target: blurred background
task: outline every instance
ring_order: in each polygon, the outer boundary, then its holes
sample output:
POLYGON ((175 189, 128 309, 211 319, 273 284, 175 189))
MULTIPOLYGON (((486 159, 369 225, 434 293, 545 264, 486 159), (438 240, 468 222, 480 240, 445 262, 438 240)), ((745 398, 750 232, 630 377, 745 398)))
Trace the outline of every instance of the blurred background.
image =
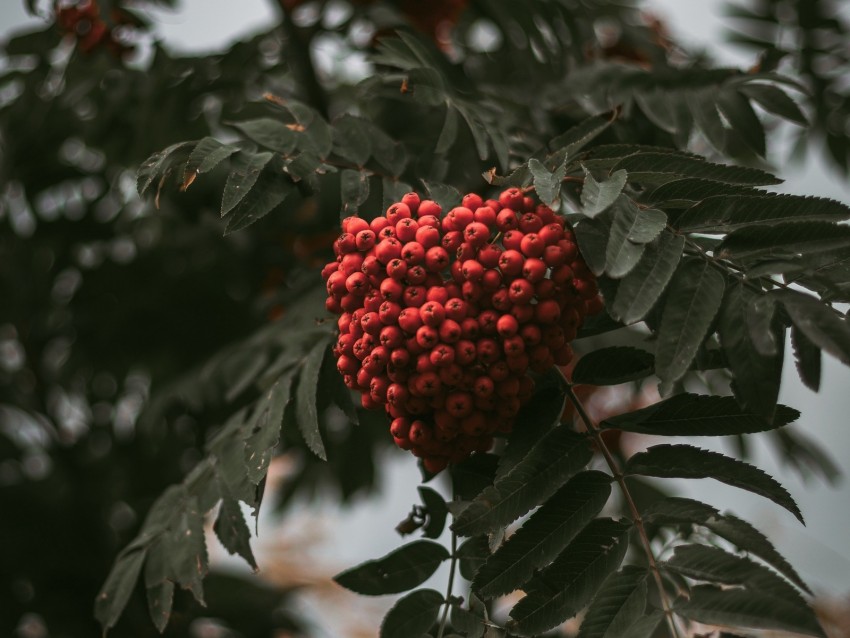
MULTIPOLYGON (((379 556, 400 543, 394 526, 406 516, 416 501, 420 474, 409 456, 378 445, 373 463, 380 470, 364 479, 364 485, 376 481, 377 495, 350 494, 346 500, 318 498, 297 500, 282 518, 270 506, 262 511, 254 545, 261 578, 239 582, 243 595, 227 601, 216 600, 215 584, 210 586, 211 609, 218 609, 218 618, 198 610, 186 612, 186 623, 172 633, 207 638, 230 636, 225 614, 280 609, 274 628, 277 636, 298 635, 299 627, 313 637, 370 636, 391 599, 364 599, 333 585, 331 575, 365 558, 379 556), (321 613, 331 601, 335 614, 321 613)), ((162 445, 148 451, 133 448, 134 419, 147 392, 144 374, 117 378, 105 375, 98 381, 118 416, 114 440, 92 441, 122 455, 120 475, 108 468, 88 474, 72 505, 33 494, 23 494, 16 510, 4 500, 2 529, 11 535, 17 517, 41 511, 40 525, 53 531, 54 561, 66 561, 85 574, 88 589, 74 599, 75 582, 66 581, 60 565, 47 565, 41 577, 73 606, 85 605, 81 618, 88 612, 93 594, 106 575, 111 557, 96 546, 102 542, 117 550, 117 539, 102 537, 97 529, 75 524, 78 519, 105 517, 116 530, 132 529, 137 523, 135 511, 122 500, 105 511, 91 494, 107 485, 138 488, 142 502, 182 477, 179 468, 190 467, 195 458, 186 440, 173 447, 176 463, 162 461, 162 445), (64 528, 82 538, 63 536, 64 528), (90 556, 78 549, 93 545, 90 556)), ((850 547, 845 538, 850 525, 850 486, 843 476, 792 471, 775 446, 763 438, 752 437, 752 462, 780 479, 800 504, 808 525, 802 528, 789 513, 745 492, 708 482, 681 482, 679 492, 741 514, 767 534, 827 604, 846 605, 850 597, 850 547)), ((151 10, 154 37, 175 55, 224 50, 277 22, 280 17, 268 0, 183 0, 176 6, 151 10)), ((802 411, 797 429, 821 445, 841 467, 850 459, 850 371, 827 356, 819 395, 801 385, 788 354, 780 401, 802 411)), ((642 5, 664 23, 672 39, 725 65, 748 68, 757 62, 752 51, 729 42, 730 21, 720 0, 696 2, 653 0, 642 5)), ((850 204, 850 182, 816 142, 800 153, 788 129, 780 129, 770 142, 774 170, 786 181, 778 190, 829 197, 850 204)), ((53 495, 62 494, 62 472, 75 468, 72 447, 64 459, 41 454, 39 434, 19 429, 21 417, 7 404, 0 403, 0 432, 25 450, 19 464, 0 463, 0 490, 21 481, 54 482, 53 495)), ((15 581, 0 596, 17 601, 0 612, 0 630, 22 638, 95 635, 94 624, 64 627, 56 634, 39 612, 11 613, 44 596, 27 581, 15 581)), ((42 20, 27 14, 19 0, 0 2, 0 41, 16 31, 43 26, 42 20)), ((229 592, 227 578, 245 578, 251 571, 241 560, 230 557, 210 535, 211 563, 219 569, 222 592, 229 592)), ((314 54, 319 71, 346 65, 355 78, 362 60, 345 54, 329 41, 317 43, 314 54)), ((83 414, 71 395, 55 398, 71 425, 68 437, 84 436, 87 420, 97 420, 97 414, 83 414)), ((0 314, 0 366, 14 371, 19 353, 12 323, 4 323, 0 314)), ((3 560, 10 560, 9 549, 34 562, 43 560, 33 539, 3 537, 3 560)), ((269 486, 299 472, 298 458, 284 456, 274 461, 269 486)), ((229 274, 233 282, 268 279, 268 263, 246 263, 245 272, 229 274)), ((223 300, 210 314, 236 312, 231 302, 223 300)), ((148 45, 135 63, 142 69, 152 54, 148 45)), ((127 200, 133 197, 132 177, 124 176, 127 200)), ((237 238, 225 248, 238 256, 241 249, 237 238)), ((130 618, 133 623, 148 623, 143 610, 130 618)), ((433 580, 439 590, 447 575, 438 571, 433 580)), ((74 275, 70 270, 63 285, 74 290, 74 275)), ((192 424, 183 423, 191 441, 195 435, 192 424)), ((108 347, 110 334, 99 334, 100 343, 108 347)), ((120 240, 109 248, 121 258, 120 240)), ((446 485, 434 486, 448 497, 446 485)), ((157 330, 141 339, 156 339, 157 330)), ((207 345, 198 341, 199 353, 207 345)))

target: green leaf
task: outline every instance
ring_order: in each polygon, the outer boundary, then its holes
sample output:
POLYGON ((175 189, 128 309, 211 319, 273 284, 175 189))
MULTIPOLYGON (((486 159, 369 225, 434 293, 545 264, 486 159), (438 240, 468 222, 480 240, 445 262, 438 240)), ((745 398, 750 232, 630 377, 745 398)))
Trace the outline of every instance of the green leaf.
POLYGON ((457 552, 460 575, 467 580, 472 581, 480 568, 491 555, 488 539, 486 535, 479 535, 468 539, 461 544, 457 552))
POLYGON ((730 514, 721 515, 718 510, 701 502, 679 497, 668 497, 654 502, 642 511, 642 518, 649 524, 676 524, 689 523, 703 526, 718 536, 725 539, 741 550, 752 554, 760 558, 791 580, 802 589, 810 593, 809 589, 797 573, 763 534, 749 523, 730 514))
POLYGON ((716 95, 716 88, 712 88, 689 92, 687 96, 687 104, 696 124, 702 132, 709 143, 721 152, 725 151, 727 144, 727 131, 720 116, 717 106, 716 95))
POLYGON ((134 589, 146 555, 145 549, 137 549, 123 552, 115 562, 95 602, 94 612, 95 618, 99 621, 105 632, 116 624, 134 589))
POLYGON ((850 246, 850 226, 817 221, 782 223, 767 227, 747 227, 739 229, 728 235, 716 250, 716 256, 722 259, 744 260, 793 258, 800 255, 850 246))
POLYGON ((560 422, 565 408, 566 398, 561 388, 549 388, 536 393, 532 399, 521 408, 516 418, 516 423, 521 423, 522 427, 515 427, 507 437, 507 444, 504 451, 499 457, 499 462, 496 474, 496 479, 503 477, 521 461, 544 434, 549 431, 560 422))
POLYGON ((225 231, 225 235, 242 229, 256 222, 282 203, 291 194, 295 192, 295 188, 288 178, 267 168, 260 173, 251 189, 228 214, 228 221, 225 231))
POLYGON ((850 365, 850 326, 845 319, 840 318, 828 305, 809 295, 790 290, 781 290, 770 295, 783 305, 790 318, 793 325, 797 328, 815 345, 833 356, 846 365, 850 365))
POLYGON ((806 220, 839 221, 850 219, 850 207, 831 199, 790 195, 747 195, 738 194, 712 196, 699 202, 676 219, 674 224, 677 228, 690 232, 730 232, 736 229, 752 225, 806 220))
POLYGON ((601 386, 616 385, 644 378, 654 373, 654 357, 648 352, 631 347, 619 346, 613 346, 592 351, 580 357, 572 373, 572 381, 576 384, 585 384, 601 386))
POLYGON ((819 391, 821 378, 821 351, 806 335, 800 328, 792 325, 791 336, 791 341, 795 357, 796 365, 800 378, 807 387, 815 392, 819 391))
POLYGON ((220 509, 213 528, 218 538, 229 553, 241 556, 256 572, 258 568, 250 546, 250 533, 238 501, 227 495, 222 498, 220 509))
POLYGON ((776 597, 770 594, 734 589, 723 590, 710 586, 699 586, 691 589, 689 601, 675 605, 674 610, 677 614, 702 623, 759 629, 770 629, 786 631, 825 638, 825 634, 810 611, 802 610, 795 606, 777 603, 776 597))
POLYGON ((359 207, 368 199, 369 193, 369 175, 366 171, 362 171, 350 169, 345 169, 340 172, 341 210, 341 215, 347 216, 356 213, 359 207))
POLYGON ((373 137, 372 133, 373 125, 368 120, 346 113, 334 119, 332 123, 334 144, 334 152, 360 167, 364 166, 373 153, 373 137))
POLYGON ((632 566, 626 566, 620 571, 609 576, 591 603, 579 629, 578 638, 620 638, 638 621, 643 617, 647 604, 647 570, 632 566))
POLYGON ((644 252, 644 245, 656 238, 666 225, 666 215, 661 211, 653 209, 640 210, 629 197, 621 195, 612 207, 613 218, 606 250, 606 271, 609 276, 618 279, 623 277, 635 267, 644 252))
POLYGON ((583 530, 551 565, 540 573, 527 588, 527 596, 519 601, 510 612, 511 619, 507 628, 513 633, 523 636, 535 635, 551 629, 576 614, 589 603, 609 575, 619 567, 628 546, 628 535, 631 524, 610 519, 595 519, 583 530))
MULTIPOLYGON (((744 186, 731 185, 700 178, 683 178, 670 181, 657 187, 649 194, 648 199, 654 202, 674 202, 685 201, 698 202, 710 197, 718 195, 745 195, 768 196, 769 193, 744 186)), ((676 223, 680 222, 677 217, 676 223)))
POLYGON ((254 485, 259 484, 266 474, 275 449, 279 441, 285 408, 291 397, 293 374, 288 370, 268 389, 257 403, 248 424, 249 430, 245 439, 244 452, 244 461, 247 477, 254 485))
POLYGON ((590 270, 598 276, 604 272, 606 265, 606 250, 610 228, 609 222, 601 217, 591 219, 583 219, 573 228, 581 254, 590 270))
POLYGON ((687 261, 678 269, 671 282, 659 328, 656 355, 656 375, 667 384, 675 382, 687 372, 719 309, 724 295, 725 281, 723 274, 706 261, 693 259, 687 261))
POLYGON ((485 598, 492 598, 509 593, 521 587, 533 575, 536 570, 552 561, 567 545, 602 509, 607 502, 611 491, 611 477, 601 472, 587 471, 575 476, 550 498, 527 520, 524 525, 491 555, 477 572, 471 587, 485 598))
POLYGON ((528 167, 533 177, 533 182, 535 190, 543 203, 553 207, 560 198, 560 191, 562 182, 566 173, 566 160, 563 161, 553 173, 548 170, 545 165, 535 158, 528 160, 528 167))
POLYGON ((238 146, 231 144, 223 144, 214 138, 210 137, 205 137, 199 142, 192 151, 188 159, 184 168, 184 185, 192 174, 202 174, 210 171, 223 161, 239 150, 238 146))
POLYGON ((486 609, 482 603, 473 596, 470 605, 472 609, 468 610, 457 604, 452 605, 451 614, 451 626, 468 638, 483 638, 485 632, 487 628, 486 621, 486 609))
POLYGON ((452 529, 460 535, 469 536, 487 532, 510 523, 549 497, 570 477, 586 465, 593 456, 586 439, 565 426, 559 426, 547 433, 513 469, 476 497, 455 519, 452 529))
POLYGON ((567 160, 571 160, 578 152, 609 127, 615 121, 611 113, 604 113, 587 119, 550 141, 549 148, 559 154, 563 154, 567 160))
POLYGON ((445 213, 461 203, 462 198, 460 192, 455 188, 449 185, 435 182, 429 182, 425 180, 421 180, 428 194, 429 198, 438 203, 442 208, 445 213))
POLYGON ((760 432, 778 428, 794 421, 801 415, 798 411, 781 405, 777 406, 774 422, 770 423, 761 416, 742 408, 734 398, 726 396, 698 395, 685 393, 677 395, 637 411, 607 418, 599 424, 605 428, 612 428, 632 432, 662 436, 717 436, 736 435, 760 432))
POLYGON ((202 581, 208 570, 208 560, 203 526, 204 514, 198 506, 197 498, 188 495, 182 502, 182 508, 174 514, 172 528, 166 533, 164 550, 169 557, 171 573, 176 583, 192 592, 197 601, 203 603, 203 594, 202 581))
POLYGON ((765 134, 764 129, 758 117, 747 99, 733 88, 725 88, 720 91, 717 97, 717 103, 731 128, 730 134, 741 140, 750 148, 763 158, 766 151, 765 134))
POLYGON ((190 153, 190 148, 195 147, 195 142, 182 142, 173 145, 149 157, 140 167, 137 172, 137 192, 143 197, 152 184, 157 180, 161 183, 174 167, 185 162, 190 153))
POLYGON ((298 427, 309 449, 322 460, 328 460, 319 427, 317 403, 317 393, 319 385, 319 378, 322 362, 328 349, 327 341, 321 339, 309 352, 304 362, 296 391, 295 415, 298 427))
POLYGON ((410 638, 422 636, 430 630, 436 621, 439 610, 444 601, 443 595, 433 590, 417 590, 400 599, 385 616, 381 625, 379 638, 410 638))
POLYGON ((372 560, 336 575, 333 579, 340 585, 359 594, 372 596, 404 592, 416 587, 428 579, 437 569, 442 562, 449 558, 449 552, 440 544, 425 540, 417 540, 398 549, 377 560, 372 560))
POLYGON ((642 258, 627 276, 621 279, 613 304, 609 304, 609 311, 612 317, 628 325, 641 320, 647 315, 666 288, 681 258, 684 245, 684 237, 664 232, 653 242, 648 245, 642 258))
POLYGON ((293 152, 297 146, 298 138, 296 131, 280 121, 269 118, 259 118, 252 120, 232 123, 232 126, 237 129, 254 142, 272 151, 287 155, 293 152))
MULTIPOLYGON (((658 627, 664 619, 664 612, 656 609, 647 615, 635 620, 631 627, 627 628, 618 638, 644 638, 655 635, 658 627)), ((614 638, 612 635, 610 638, 614 638)))
POLYGON ((765 472, 751 465, 719 453, 687 445, 662 444, 651 447, 646 451, 633 455, 627 462, 625 473, 664 478, 711 478, 735 487, 743 489, 768 498, 791 512, 800 522, 804 522, 798 507, 785 488, 765 472))
POLYGON ((171 581, 163 581, 157 585, 147 588, 146 592, 149 614, 153 623, 160 633, 164 632, 170 618, 173 603, 174 585, 171 581))
POLYGON ((614 166, 614 170, 625 169, 629 174, 630 181, 639 182, 649 175, 662 175, 686 177, 696 177, 731 184, 748 185, 752 186, 778 184, 781 180, 761 170, 755 168, 716 164, 698 158, 664 153, 639 153, 623 158, 614 166))
POLYGON ((626 171, 620 170, 613 173, 606 179, 597 182, 588 169, 584 167, 585 179, 581 194, 582 213, 588 217, 594 217, 606 211, 619 197, 625 186, 628 176, 626 171))
POLYGON ((439 155, 448 152, 455 141, 457 137, 459 120, 457 111, 452 105, 447 105, 446 110, 446 114, 444 124, 437 142, 434 153, 439 155))
POLYGON ((399 202, 405 194, 411 191, 412 187, 408 184, 404 182, 387 178, 382 178, 382 209, 385 210, 390 207, 393 203, 399 202))
POLYGON ((251 155, 241 165, 235 166, 228 176, 222 197, 221 216, 223 217, 231 211, 251 192, 264 168, 273 159, 273 153, 264 152, 251 155))
POLYGON ((420 486, 417 488, 428 516, 427 523, 423 529, 423 536, 434 539, 439 538, 444 528, 448 512, 447 506, 443 498, 434 490, 426 486, 420 486))
POLYGON ((773 85, 758 83, 747 83, 738 87, 738 91, 755 101, 767 111, 785 119, 804 126, 808 126, 808 121, 795 101, 782 90, 773 85))
MULTIPOLYGON (((733 389, 741 404, 769 423, 773 422, 776 410, 782 370, 784 349, 779 349, 775 355, 764 355, 756 347, 746 327, 752 324, 749 314, 758 312, 757 307, 752 303, 757 293, 740 282, 728 290, 725 297, 718 324, 718 335, 730 368, 735 379, 733 389)), ((784 342, 784 337, 777 337, 777 341, 784 342)))

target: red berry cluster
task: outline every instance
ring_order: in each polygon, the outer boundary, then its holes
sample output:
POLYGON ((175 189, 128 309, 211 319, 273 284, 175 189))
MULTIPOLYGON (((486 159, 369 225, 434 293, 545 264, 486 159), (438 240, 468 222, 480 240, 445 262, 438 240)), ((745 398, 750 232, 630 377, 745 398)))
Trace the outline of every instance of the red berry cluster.
POLYGON ((322 269, 328 292, 327 310, 339 315, 340 336, 333 350, 347 386, 360 391, 364 408, 385 409, 392 419, 390 430, 396 444, 422 458, 426 468, 433 473, 491 446, 493 434, 510 432, 520 407, 531 397, 534 384, 529 372, 542 373, 554 365, 567 365, 573 356, 570 344, 585 315, 598 313, 602 307, 595 280, 578 253, 573 234, 549 207, 538 204, 519 189, 509 188, 493 201, 472 193, 445 215, 438 204, 410 192, 370 223, 360 217, 347 217, 334 247, 337 258, 322 269))
MULTIPOLYGON (((59 8, 56 14, 57 23, 61 30, 76 37, 79 50, 83 53, 89 53, 101 47, 106 47, 115 57, 123 57, 132 51, 133 47, 121 42, 114 30, 102 18, 100 9, 95 0, 81 0, 75 4, 59 8)), ((114 9, 111 16, 114 23, 122 25, 131 25, 136 26, 134 21, 128 13, 114 9)))

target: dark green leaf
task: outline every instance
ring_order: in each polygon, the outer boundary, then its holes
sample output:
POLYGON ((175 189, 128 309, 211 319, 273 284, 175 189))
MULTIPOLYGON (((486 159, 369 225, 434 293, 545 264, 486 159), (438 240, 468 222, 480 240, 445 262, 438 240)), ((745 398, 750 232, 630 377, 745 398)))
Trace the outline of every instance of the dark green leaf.
POLYGON ((682 178, 668 182, 657 187, 649 194, 649 199, 654 202, 670 202, 687 201, 698 202, 710 197, 718 195, 749 195, 768 196, 766 192, 743 186, 737 186, 700 178, 682 178))
POLYGON ((460 204, 462 198, 460 192, 452 186, 440 183, 432 182, 421 180, 428 193, 430 199, 437 202, 443 209, 444 212, 448 212, 452 208, 460 204))
POLYGON ((161 183, 172 169, 178 165, 184 163, 190 154, 190 149, 194 147, 195 142, 182 142, 173 145, 149 157, 140 167, 137 172, 137 190, 140 196, 144 196, 147 191, 156 180, 161 183))
POLYGON ((611 519, 595 519, 581 532, 552 564, 538 575, 527 588, 527 596, 519 601, 510 612, 512 620, 507 624, 512 633, 524 636, 536 635, 552 628, 575 615, 590 602, 607 577, 619 567, 628 546, 629 523, 615 521, 611 519))
POLYGON ((796 365, 800 378, 807 387, 815 392, 819 391, 821 378, 821 351, 805 334, 800 328, 792 325, 791 336, 791 341, 795 357, 796 365))
POLYGON ((332 121, 334 144, 334 151, 339 155, 360 167, 366 164, 367 160, 371 157, 373 148, 372 124, 365 119, 348 114, 344 114, 332 121))
POLYGON ((444 601, 443 595, 433 590, 417 590, 400 599, 385 616, 381 625, 379 638, 410 638, 422 636, 428 632, 436 621, 439 610, 444 601))
POLYGON ((160 633, 164 632, 170 618, 173 603, 174 585, 171 581, 163 581, 157 585, 147 588, 146 593, 147 597, 149 614, 153 623, 160 633))
POLYGON ((282 122, 267 117, 246 121, 231 124, 254 142, 270 150, 286 155, 291 153, 296 148, 298 140, 297 132, 282 122))
POLYGON ((719 453, 687 445, 662 444, 651 447, 646 451, 633 455, 627 463, 625 473, 666 478, 712 478, 721 482, 764 496, 785 508, 802 522, 804 522, 798 507, 790 495, 775 479, 756 467, 719 453))
POLYGON ((684 237, 664 232, 655 241, 648 245, 642 258, 630 273, 620 281, 613 304, 608 305, 611 316, 627 325, 642 320, 650 311, 667 286, 681 258, 684 245, 684 237))
POLYGON ((393 203, 399 202, 405 194, 411 191, 412 187, 408 184, 404 182, 387 178, 382 178, 382 209, 385 210, 390 207, 393 203))
POLYGON ((473 590, 480 592, 483 597, 492 598, 508 593, 521 587, 533 575, 536 570, 552 561, 567 545, 605 506, 611 491, 611 477, 601 472, 587 471, 575 476, 550 498, 526 521, 524 525, 491 555, 477 572, 472 584, 473 590))
POLYGON ((290 400, 293 380, 292 372, 285 372, 264 394, 257 403, 248 425, 250 429, 245 439, 244 456, 244 461, 248 479, 256 486, 264 478, 275 449, 279 441, 285 407, 290 400))
POLYGON ((719 309, 724 295, 725 281, 723 274, 706 261, 694 259, 687 261, 678 269, 671 282, 660 324, 656 354, 656 375, 667 384, 675 382, 687 372, 719 309))
POLYGON ((549 145, 550 149, 565 156, 570 161, 578 152, 609 127, 613 122, 612 114, 604 113, 587 119, 552 140, 549 145))
POLYGON ((317 456, 323 460, 328 460, 319 427, 317 403, 317 393, 319 385, 319 378, 322 362, 329 347, 325 340, 320 340, 309 352, 304 362, 296 391, 295 415, 298 427, 309 449, 317 456))
POLYGON ((95 618, 99 621, 105 632, 116 624, 134 589, 147 553, 144 549, 136 549, 123 552, 115 562, 95 602, 94 612, 95 618))
POLYGON ((288 178, 281 174, 273 172, 267 168, 261 172, 251 189, 228 214, 228 222, 224 234, 228 234, 240 230, 256 222, 282 203, 287 197, 295 191, 295 187, 288 178))
POLYGON ((234 167, 228 176, 222 197, 221 216, 223 217, 235 208, 248 194, 254 187, 261 173, 265 167, 273 158, 273 153, 264 152, 251 155, 240 164, 234 167))
POLYGON ((422 502, 427 512, 428 519, 426 524, 423 529, 423 535, 428 538, 436 539, 441 535, 444 528, 448 512, 446 504, 443 498, 434 490, 426 486, 419 486, 418 489, 422 502))
POLYGON ((804 126, 808 125, 807 119, 795 101, 782 90, 773 85, 757 83, 749 83, 738 86, 738 91, 754 100, 767 111, 788 120, 804 126))
POLYGON ((730 135, 734 135, 759 155, 764 157, 766 150, 764 129, 748 100, 733 88, 727 88, 720 91, 717 97, 718 106, 725 117, 731 128, 730 135))
POLYGON ((482 638, 487 628, 485 615, 486 609, 480 602, 472 610, 465 609, 459 605, 453 605, 451 612, 451 626, 468 638, 482 638))
POLYGON ((722 590, 711 586, 699 586, 692 589, 688 601, 674 606, 674 611, 687 618, 703 623, 760 629, 771 629, 787 631, 825 638, 825 634, 810 610, 803 610, 795 606, 784 604, 778 604, 775 595, 737 589, 722 590))
POLYGON ((613 346, 592 351, 580 357, 572 373, 572 383, 607 386, 619 384, 644 378, 654 373, 654 357, 648 352, 634 348, 621 346, 613 346))
POLYGON ((443 127, 434 150, 435 154, 442 154, 447 152, 455 142, 458 132, 458 114, 456 109, 450 105, 447 105, 445 119, 443 127))
POLYGON ((552 206, 559 200, 562 181, 566 173, 566 160, 563 161, 554 172, 550 172, 543 163, 533 157, 528 162, 528 167, 532 174, 534 187, 541 201, 545 204, 552 206))
POLYGON ((460 463, 451 466, 452 483, 455 497, 464 500, 471 500, 487 487, 493 483, 500 457, 494 454, 485 453, 472 455, 460 463))
POLYGON ((479 494, 456 519, 452 527, 456 533, 466 536, 487 532, 510 523, 549 497, 571 476, 577 472, 589 462, 592 453, 586 439, 565 426, 560 426, 547 433, 513 469, 479 494))
POLYGON ((727 132, 719 113, 716 100, 716 88, 711 88, 690 92, 687 97, 688 106, 696 124, 702 132, 709 143, 721 152, 725 151, 727 144, 727 132))
POLYGON ((450 557, 445 547, 432 541, 417 540, 398 549, 377 560, 372 560, 336 575, 333 579, 340 585, 359 594, 372 596, 404 592, 416 587, 428 579, 437 569, 442 562, 450 557))
POLYGON ((663 621, 665 616, 663 611, 656 609, 649 614, 638 619, 617 638, 645 638, 656 635, 657 628, 663 621))
POLYGON ((460 575, 471 582, 480 568, 491 555, 487 536, 483 535, 479 535, 468 539, 461 544, 457 552, 460 575))
POLYGON ((739 229, 727 236, 716 251, 716 256, 723 259, 776 259, 791 258, 809 253, 834 249, 850 246, 850 226, 835 224, 827 222, 812 221, 782 223, 767 227, 747 227, 739 229))
POLYGON ((347 216, 356 213, 360 205, 366 201, 369 195, 369 174, 364 171, 349 169, 345 169, 340 172, 340 186, 342 207, 341 208, 341 215, 347 216))
POLYGON ((679 497, 668 497, 654 502, 641 513, 644 521, 650 524, 673 524, 690 523, 702 526, 730 542, 739 549, 759 557, 787 577, 804 590, 809 592, 808 588, 793 568, 774 547, 766 537, 749 523, 730 514, 721 515, 718 510, 701 502, 679 497))
POLYGON ((184 185, 192 173, 202 174, 210 171, 223 161, 239 150, 238 146, 231 144, 223 144, 214 138, 210 137, 204 137, 195 147, 192 151, 186 163, 184 170, 184 185))
POLYGON ((582 214, 592 218, 608 209, 618 198, 622 192, 628 177, 627 172, 623 170, 616 171, 607 178, 600 181, 596 181, 590 171, 585 168, 585 179, 581 194, 582 214))
POLYGON ((520 410, 515 421, 523 426, 514 428, 508 437, 506 447, 499 459, 499 463, 496 475, 496 479, 503 477, 521 461, 543 434, 547 432, 560 422, 565 406, 566 398, 564 392, 559 388, 549 388, 538 393, 527 403, 520 410))
POLYGON ((620 571, 609 576, 591 603, 579 629, 578 638, 621 638, 638 621, 643 617, 647 604, 647 570, 632 566, 626 566, 620 571))
POLYGON ((841 221, 850 218, 850 207, 831 199, 790 195, 719 195, 706 198, 687 210, 674 221, 676 227, 689 232, 729 232, 750 225, 808 220, 841 221))
MULTIPOLYGON (((653 215, 646 216, 644 211, 640 211, 631 199, 622 194, 611 208, 612 222, 606 248, 605 271, 611 278, 620 279, 633 269, 640 259, 644 251, 644 242, 637 242, 631 239, 633 233, 641 237, 650 234, 643 230, 651 227, 654 231, 653 238, 663 229, 667 217, 659 211, 660 219, 653 215)), ((651 241, 652 237, 646 240, 651 241)))
POLYGON ((772 294, 773 298, 783 304, 794 326, 800 330, 812 343, 824 351, 830 354, 846 365, 850 365, 850 326, 845 319, 840 318, 828 305, 809 295, 790 290, 782 290, 772 294))
POLYGON ((742 408, 733 397, 687 394, 677 395, 637 411, 607 418, 600 425, 606 428, 614 428, 632 432, 664 436, 715 436, 736 435, 766 431, 780 427, 796 420, 800 414, 797 410, 780 405, 776 407, 775 420, 771 423, 750 411, 742 408))
POLYGON ((228 496, 224 496, 221 502, 220 509, 213 528, 220 541, 230 554, 237 554, 246 560, 254 570, 258 570, 250 545, 250 533, 238 501, 228 496))
MULTIPOLYGON (((752 301, 757 293, 741 283, 729 289, 725 297, 718 324, 718 335, 734 378, 733 390, 742 405, 769 423, 773 422, 779 390, 783 360, 784 349, 779 349, 775 355, 764 355, 756 347, 746 327, 751 325, 750 314, 755 313, 760 306, 753 305, 752 301)), ((774 337, 780 342, 784 342, 784 333, 779 333, 783 336, 774 337)))
POLYGON ((203 512, 199 509, 196 497, 189 496, 183 501, 181 510, 174 512, 174 524, 166 535, 165 550, 169 558, 171 572, 177 584, 186 589, 191 590, 196 600, 203 603, 203 594, 202 581, 208 570, 208 562, 203 524, 203 512))
POLYGON ((606 249, 610 227, 610 221, 600 218, 584 219, 577 224, 574 229, 575 234, 581 254, 591 271, 598 276, 604 272, 606 264, 606 249))
POLYGON ((779 179, 765 172, 755 168, 716 164, 691 157, 661 153, 640 153, 625 157, 614 166, 614 170, 623 169, 628 171, 630 180, 639 182, 648 174, 702 178, 730 184, 737 184, 755 186, 782 183, 779 179))

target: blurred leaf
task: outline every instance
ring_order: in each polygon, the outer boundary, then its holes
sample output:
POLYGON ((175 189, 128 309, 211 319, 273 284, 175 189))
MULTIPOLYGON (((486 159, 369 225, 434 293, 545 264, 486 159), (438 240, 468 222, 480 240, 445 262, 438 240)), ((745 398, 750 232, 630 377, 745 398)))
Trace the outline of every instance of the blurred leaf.
POLYGON ((340 172, 340 185, 342 206, 341 209, 341 215, 347 216, 356 213, 358 209, 369 197, 369 176, 367 172, 350 169, 345 169, 340 172))
POLYGON ((429 631, 436 621, 439 610, 444 601, 443 595, 433 590, 418 590, 400 599, 385 616, 380 629, 380 638, 411 638, 421 636, 429 631))
POLYGON ((580 357, 572 372, 572 381, 576 384, 585 384, 602 386, 615 385, 644 378, 654 373, 654 357, 648 352, 634 348, 621 346, 613 346, 592 351, 580 357))
POLYGON ((767 111, 785 119, 803 126, 807 126, 809 122, 795 101, 782 90, 775 86, 769 84, 755 83, 748 83, 738 87, 738 91, 754 100, 767 111))
POLYGON ((460 192, 455 188, 449 185, 435 182, 429 182, 425 180, 421 180, 428 194, 429 198, 438 203, 442 208, 445 213, 460 204, 462 198, 460 192))
POLYGON ((797 368, 800 378, 807 387, 815 392, 819 391, 821 379, 821 351, 805 334, 800 328, 792 325, 791 336, 791 341, 793 348, 797 368))
POLYGON ((327 456, 319 427, 317 403, 317 394, 319 386, 319 375, 323 359, 328 349, 328 342, 321 339, 309 352, 304 361, 296 392, 295 416, 298 427, 309 449, 322 460, 327 460, 327 456))
POLYGON ((360 167, 364 166, 373 153, 373 138, 371 134, 371 123, 362 118, 348 114, 344 114, 333 120, 332 125, 334 144, 334 152, 360 167))
POLYGON ((830 307, 812 296, 791 290, 782 290, 772 294, 773 298, 782 303, 791 320, 792 324, 797 328, 814 344, 846 365, 850 365, 850 326, 845 319, 840 318, 830 307))
POLYGON ((94 614, 105 632, 116 624, 134 589, 147 552, 143 549, 136 549, 128 552, 126 551, 116 560, 95 602, 94 614))
POLYGON ((725 88, 720 91, 717 97, 718 106, 731 127, 731 133, 735 134, 737 138, 742 139, 754 152, 763 157, 766 151, 765 134, 764 129, 758 117, 747 99, 735 90, 730 88, 725 88))
POLYGON ((241 556, 255 571, 259 570, 250 546, 250 531, 245 521, 239 502, 232 498, 226 496, 222 499, 219 512, 213 528, 218 538, 229 553, 241 556))
POLYGON ((472 581, 479 570, 491 554, 487 536, 483 535, 471 537, 462 543, 457 552, 460 575, 466 579, 472 581))
POLYGON ((418 540, 401 547, 380 559, 369 561, 339 574, 333 578, 340 585, 359 594, 372 596, 404 592, 416 587, 428 579, 437 569, 442 562, 449 558, 449 552, 440 544, 424 540, 418 540))
POLYGON ((423 535, 428 538, 435 539, 439 538, 443 531, 448 513, 447 505, 441 495, 434 490, 426 486, 418 486, 418 491, 423 504, 427 512, 427 523, 423 529, 423 535))

